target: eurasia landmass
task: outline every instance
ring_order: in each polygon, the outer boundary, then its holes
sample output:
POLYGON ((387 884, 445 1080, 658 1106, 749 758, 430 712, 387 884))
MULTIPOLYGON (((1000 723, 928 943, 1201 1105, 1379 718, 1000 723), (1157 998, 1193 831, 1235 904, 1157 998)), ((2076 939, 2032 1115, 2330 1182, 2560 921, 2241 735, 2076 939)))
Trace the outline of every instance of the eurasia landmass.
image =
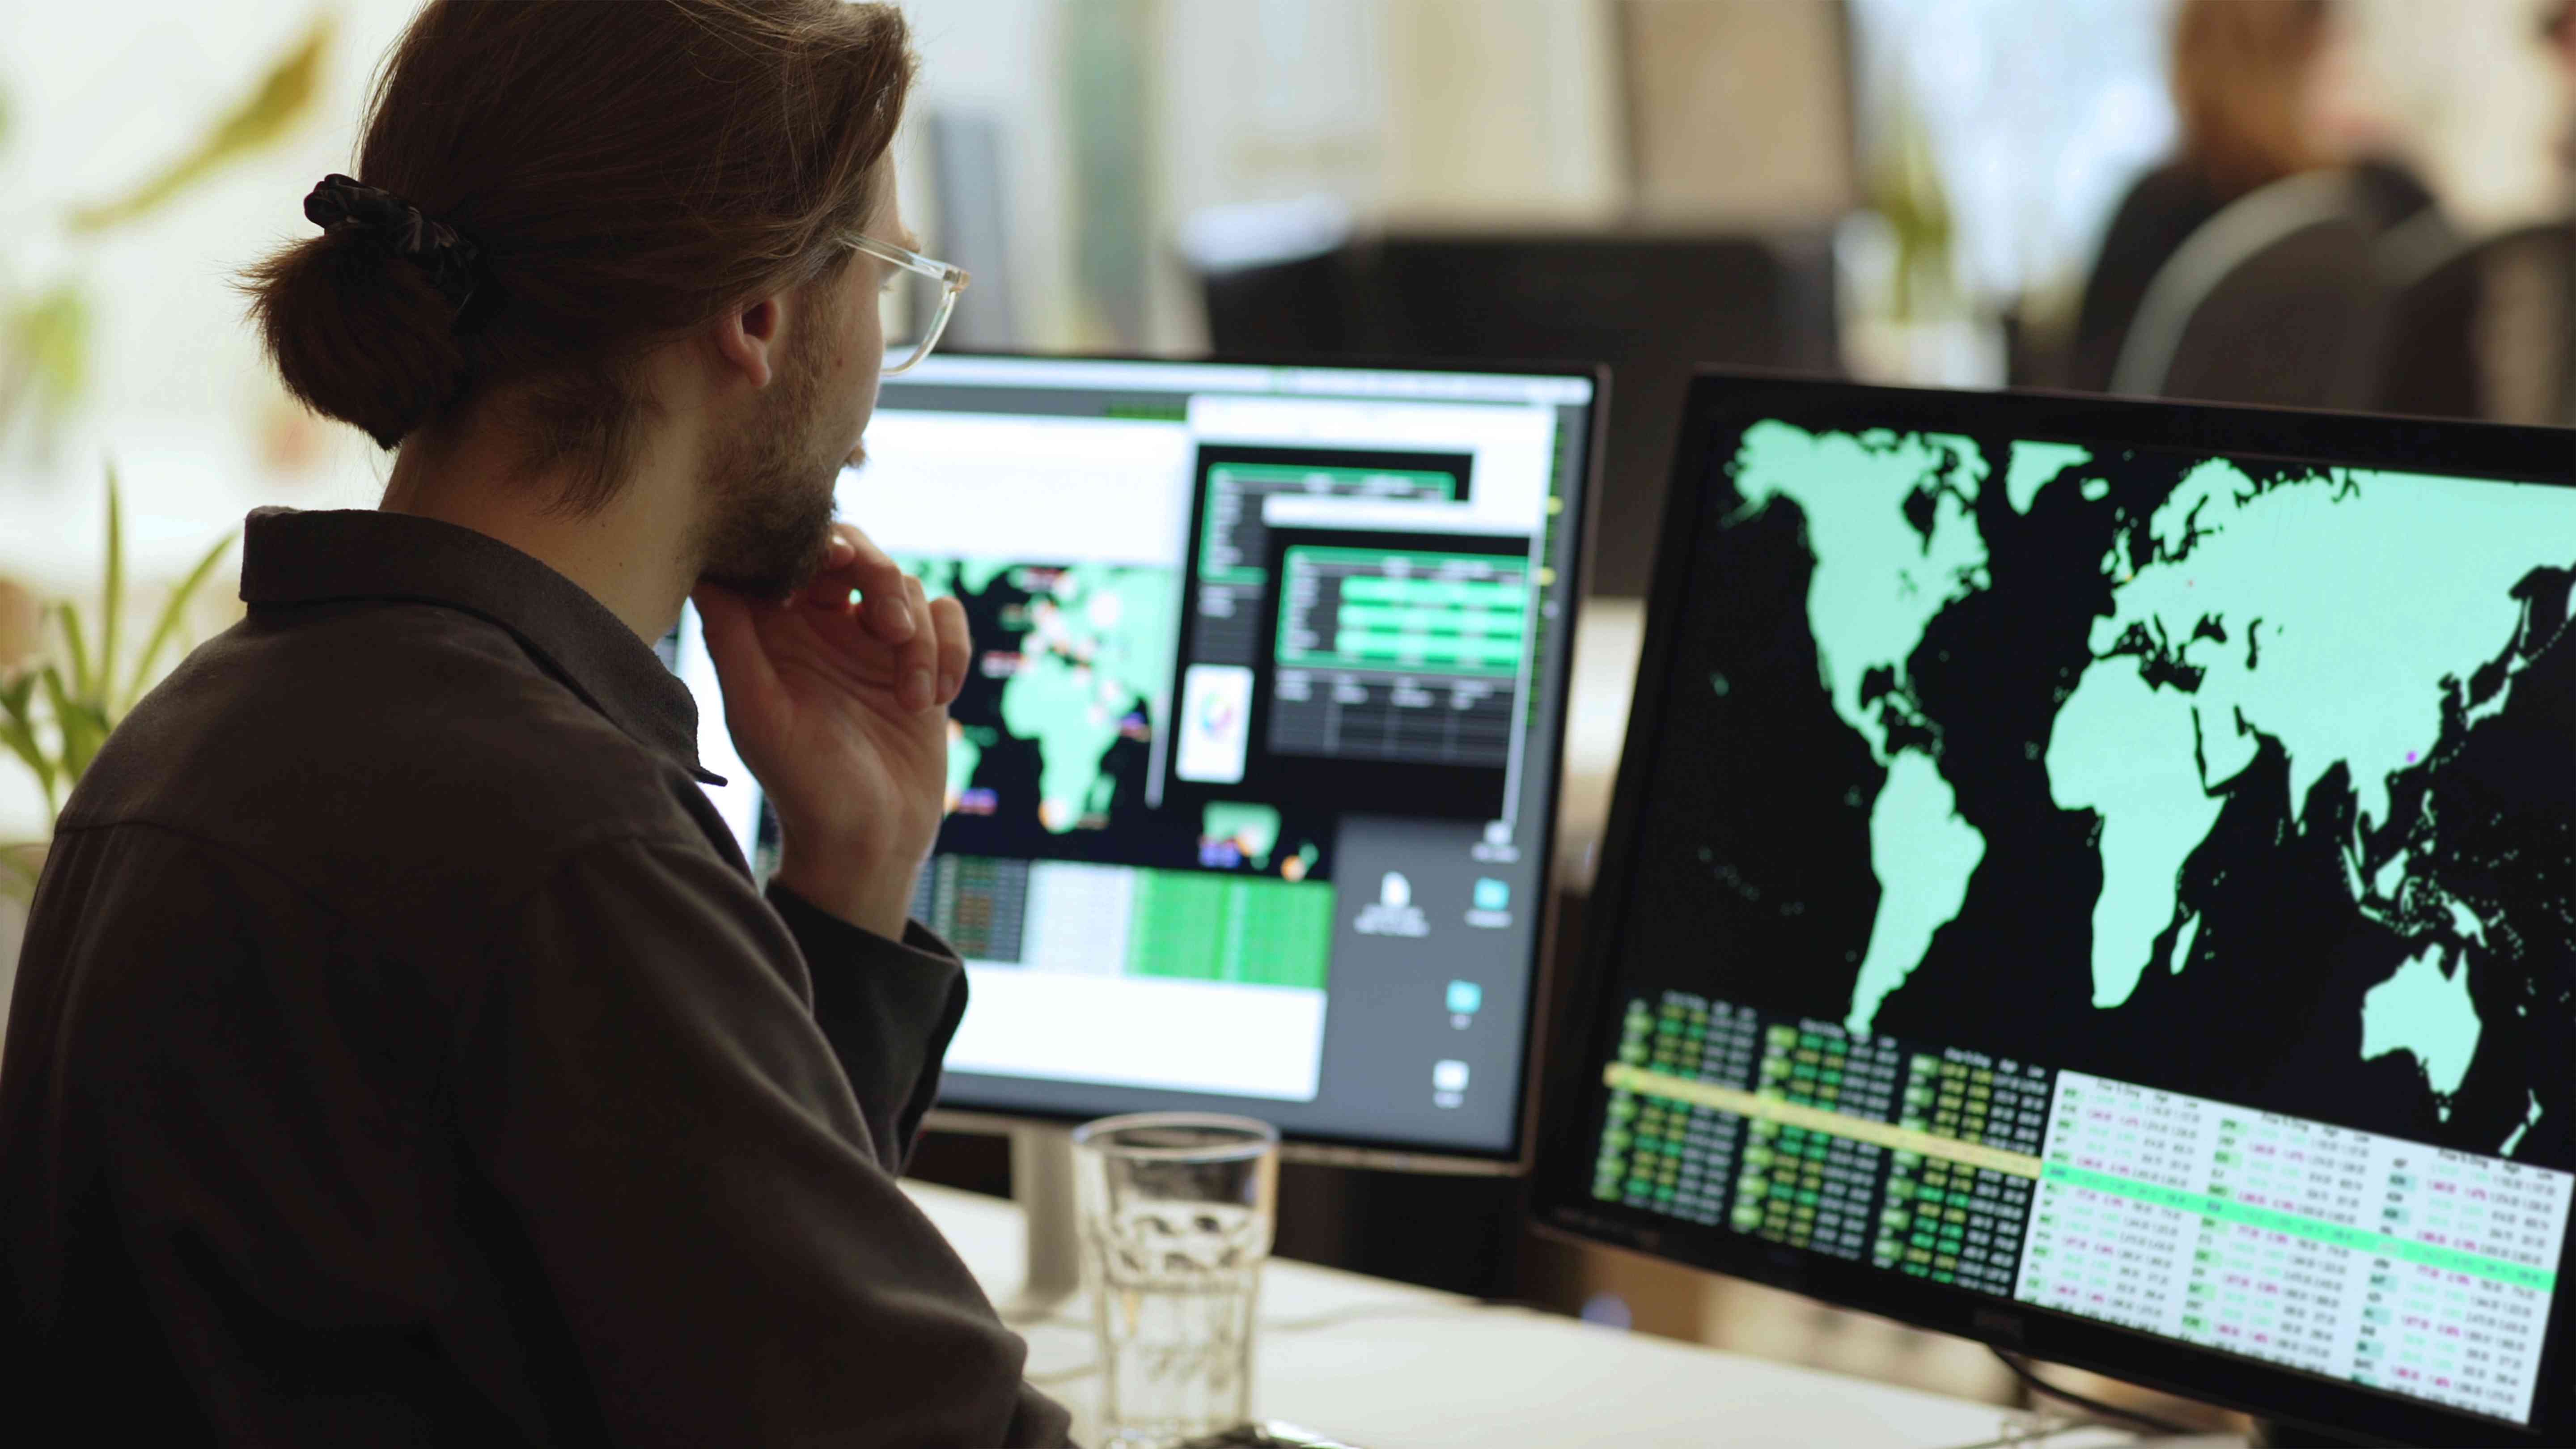
MULTIPOLYGON (((2042 757, 2053 805, 2095 817, 2102 886, 2091 912, 2090 993, 2096 1012, 2118 1012, 2154 968, 2180 974, 2191 963, 2200 923, 2178 890, 2186 864, 2208 839, 2233 782, 2267 746, 2287 761, 2292 817, 2280 830, 2334 829, 2351 911, 2406 938, 2414 953, 2361 999, 2361 1055, 2409 1054, 2442 1119, 2476 1055, 2483 1025, 2469 983, 2513 930, 2493 895, 2459 887, 2445 862, 2444 802, 2427 772, 2505 710, 2517 679, 2567 628, 2576 512, 2566 491, 2344 469, 2286 469, 2184 459, 2160 503, 2117 517, 2098 567, 2109 605, 2091 619, 2087 665, 2060 698, 2045 738, 2023 746, 2042 757)), ((1748 428, 1732 466, 1743 522, 1786 500, 1799 510, 1812 563, 1805 608, 1831 709, 1866 744, 1885 777, 1869 807, 1868 842, 1880 893, 1845 1024, 1864 1034, 1960 909, 1988 849, 1943 772, 1945 721, 1922 708, 1912 670, 1932 623, 1988 587, 1988 543, 1977 523, 1983 491, 2000 486, 2012 515, 2027 514, 2043 489, 2072 489, 2088 507, 2118 508, 2086 449, 2057 443, 2013 442, 2001 476, 1971 439, 1934 433, 1820 433, 1772 421, 1748 428)))

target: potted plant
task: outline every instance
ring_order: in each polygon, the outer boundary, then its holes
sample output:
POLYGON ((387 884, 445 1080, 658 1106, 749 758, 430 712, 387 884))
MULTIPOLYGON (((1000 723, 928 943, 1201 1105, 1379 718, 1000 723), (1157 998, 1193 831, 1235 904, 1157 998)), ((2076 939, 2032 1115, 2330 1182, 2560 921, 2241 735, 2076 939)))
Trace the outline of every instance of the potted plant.
MULTIPOLYGON (((0 747, 32 773, 43 793, 49 825, 115 725, 160 676, 156 670, 181 628, 189 602, 233 542, 229 534, 209 549, 168 596, 139 650, 125 659, 126 625, 133 608, 126 595, 121 498, 113 467, 107 473, 106 546, 99 615, 94 631, 85 628, 79 605, 66 599, 42 607, 40 635, 46 645, 33 660, 0 677, 0 747)), ((0 896, 30 901, 45 856, 45 840, 0 844, 0 896)))

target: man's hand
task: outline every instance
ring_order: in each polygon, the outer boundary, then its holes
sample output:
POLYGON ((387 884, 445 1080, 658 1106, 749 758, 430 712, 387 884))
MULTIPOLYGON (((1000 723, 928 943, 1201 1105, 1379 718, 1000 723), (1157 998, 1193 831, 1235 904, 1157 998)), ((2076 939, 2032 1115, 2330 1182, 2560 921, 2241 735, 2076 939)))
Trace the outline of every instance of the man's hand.
POLYGON ((726 717, 736 748, 770 798, 783 831, 779 880, 810 902, 877 933, 900 940, 920 865, 933 843, 943 813, 948 735, 946 707, 961 687, 971 651, 964 611, 954 598, 927 601, 923 588, 853 526, 837 523, 823 570, 811 585, 784 604, 757 602, 710 583, 693 592, 723 689, 726 717))

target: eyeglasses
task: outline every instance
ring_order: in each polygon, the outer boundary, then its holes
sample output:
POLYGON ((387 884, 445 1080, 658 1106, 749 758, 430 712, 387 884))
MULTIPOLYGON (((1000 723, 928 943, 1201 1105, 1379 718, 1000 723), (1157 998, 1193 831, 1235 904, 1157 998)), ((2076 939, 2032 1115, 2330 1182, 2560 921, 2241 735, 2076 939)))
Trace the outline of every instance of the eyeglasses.
POLYGON ((896 269, 880 296, 880 312, 887 352, 881 375, 896 375, 913 367, 931 352, 951 317, 958 296, 971 280, 967 271, 863 234, 843 236, 843 244, 896 269))

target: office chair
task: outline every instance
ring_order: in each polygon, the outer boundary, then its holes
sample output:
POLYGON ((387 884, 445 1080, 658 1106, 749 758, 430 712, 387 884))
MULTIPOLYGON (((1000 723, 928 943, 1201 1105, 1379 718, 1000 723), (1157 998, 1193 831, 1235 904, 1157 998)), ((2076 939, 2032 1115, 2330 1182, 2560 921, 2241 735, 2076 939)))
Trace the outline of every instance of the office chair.
POLYGON ((2470 240, 2412 223, 2389 236, 2379 261, 2387 302, 2387 344, 2374 407, 2381 411, 2529 424, 2576 425, 2576 219, 2560 218, 2470 240))
POLYGON ((2362 408, 2374 401, 2382 329, 2380 287, 2374 255, 2375 231, 2347 176, 2319 171, 2277 181, 2234 202, 2192 235, 2152 281, 2114 369, 2115 393, 2304 407, 2362 408))

